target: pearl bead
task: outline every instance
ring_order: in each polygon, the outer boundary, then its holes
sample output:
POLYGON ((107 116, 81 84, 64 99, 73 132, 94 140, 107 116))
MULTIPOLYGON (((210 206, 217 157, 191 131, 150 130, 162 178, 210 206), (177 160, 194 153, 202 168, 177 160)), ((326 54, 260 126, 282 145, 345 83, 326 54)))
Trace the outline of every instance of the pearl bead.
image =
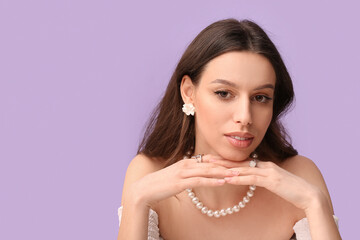
POLYGON ((239 206, 240 208, 244 208, 245 207, 245 203, 243 202, 239 202, 239 206))
POLYGON ((250 197, 252 197, 254 194, 255 193, 251 190, 247 192, 247 196, 250 197))
POLYGON ((201 211, 203 214, 207 214, 208 210, 208 208, 207 207, 203 207, 201 210, 201 211))
POLYGON ((195 204, 199 203, 199 199, 197 197, 193 197, 192 200, 193 203, 195 204))
POLYGON ((218 210, 216 210, 215 212, 214 210, 214 215, 216 218, 220 217, 220 214, 218 210))
POLYGON ((221 209, 219 213, 223 216, 226 216, 227 214, 227 212, 223 209, 221 209))
POLYGON ((192 200, 195 196, 196 195, 192 192, 189 192, 188 195, 192 200))
POLYGON ((214 215, 214 214, 212 210, 208 210, 207 213, 208 216, 211 217, 214 215))
POLYGON ((192 189, 189 188, 185 190, 189 193, 192 192, 192 189))
POLYGON ((233 211, 230 207, 226 209, 226 213, 228 214, 232 214, 233 212, 233 211))
POLYGON ((248 203, 250 200, 248 196, 245 196, 243 199, 244 203, 248 203))
POLYGON ((233 212, 239 212, 240 210, 240 209, 239 205, 236 205, 232 208, 233 212))
POLYGON ((251 188, 249 189, 253 191, 257 188, 256 187, 255 185, 252 185, 248 188, 251 188))
POLYGON ((196 205, 196 206, 198 209, 202 209, 203 207, 203 203, 202 202, 198 202, 196 205))

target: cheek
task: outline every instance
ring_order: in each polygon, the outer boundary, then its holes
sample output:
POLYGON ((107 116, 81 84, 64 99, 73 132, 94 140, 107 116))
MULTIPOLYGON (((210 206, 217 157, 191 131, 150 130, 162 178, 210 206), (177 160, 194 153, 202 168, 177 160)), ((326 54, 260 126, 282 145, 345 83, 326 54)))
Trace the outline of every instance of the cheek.
POLYGON ((267 108, 269 109, 262 109, 261 111, 257 111, 257 113, 255 117, 254 115, 254 119, 259 127, 262 128, 262 129, 265 133, 267 129, 271 122, 272 118, 273 111, 272 108, 267 108))
POLYGON ((226 117, 223 111, 222 110, 220 115, 219 113, 219 109, 223 110, 223 109, 219 104, 218 102, 214 101, 214 99, 209 96, 202 98, 202 101, 199 101, 196 106, 197 117, 197 121, 199 128, 203 129, 206 128, 210 133, 212 132, 222 124, 223 124, 226 117))
POLYGON ((199 124, 206 125, 208 125, 213 122, 217 120, 214 119, 215 115, 214 106, 210 101, 202 101, 197 103, 197 116, 199 124))

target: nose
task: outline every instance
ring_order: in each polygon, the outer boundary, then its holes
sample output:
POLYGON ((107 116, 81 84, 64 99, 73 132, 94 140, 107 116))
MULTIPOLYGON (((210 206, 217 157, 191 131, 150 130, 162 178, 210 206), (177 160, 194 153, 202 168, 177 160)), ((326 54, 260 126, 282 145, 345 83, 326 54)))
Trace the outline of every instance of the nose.
POLYGON ((243 100, 238 99, 240 100, 235 104, 235 108, 233 118, 235 123, 239 123, 244 126, 248 126, 252 124, 252 123, 251 102, 247 99, 241 99, 243 100))

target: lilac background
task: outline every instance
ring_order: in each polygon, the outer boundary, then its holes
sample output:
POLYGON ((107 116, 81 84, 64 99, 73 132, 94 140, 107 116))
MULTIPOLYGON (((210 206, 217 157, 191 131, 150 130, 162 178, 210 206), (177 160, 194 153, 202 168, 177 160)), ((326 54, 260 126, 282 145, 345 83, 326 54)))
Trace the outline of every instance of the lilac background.
POLYGON ((285 119, 295 146, 301 154, 313 159, 322 171, 332 197, 336 215, 340 218, 340 230, 344 239, 352 239, 356 236, 360 197, 358 191, 360 161, 356 154, 360 136, 359 93, 359 48, 360 37, 358 26, 360 19, 358 14, 359 4, 354 1, 239 1, 138 1, 50 0, 0 0, 0 209, 0 239, 115 239, 118 231, 117 209, 121 200, 122 185, 127 165, 134 155, 145 123, 152 109, 160 98, 175 66, 185 48, 200 30, 216 20, 230 17, 252 19, 261 25, 279 48, 293 78, 297 98, 296 107, 285 119))

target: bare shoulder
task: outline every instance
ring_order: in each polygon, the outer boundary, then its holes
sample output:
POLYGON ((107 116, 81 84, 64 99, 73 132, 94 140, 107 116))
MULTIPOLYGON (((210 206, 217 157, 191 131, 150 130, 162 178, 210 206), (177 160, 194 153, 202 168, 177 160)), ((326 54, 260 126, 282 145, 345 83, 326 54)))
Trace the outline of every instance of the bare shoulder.
POLYGON ((304 178, 304 179, 317 185, 316 183, 320 181, 322 179, 322 175, 319 169, 314 162, 310 159, 301 155, 296 155, 285 160, 281 165, 281 167, 290 172, 300 177, 304 178))
POLYGON ((137 154, 131 161, 128 166, 126 174, 132 177, 139 178, 143 177, 145 175, 163 168, 164 163, 155 158, 151 158, 143 154, 137 154))
POLYGON ((164 167, 164 163, 156 159, 145 156, 147 155, 142 154, 138 154, 133 158, 129 164, 127 169, 123 186, 122 197, 122 203, 124 202, 124 198, 127 192, 131 187, 132 184, 138 180, 146 175, 159 170, 163 168, 164 167))
POLYGON ((282 168, 297 176, 302 178, 308 182, 318 187, 324 194, 327 198, 331 209, 333 213, 333 208, 329 192, 325 182, 324 178, 319 169, 314 162, 310 159, 306 157, 300 155, 296 155, 287 159, 285 162, 280 165, 282 168))

